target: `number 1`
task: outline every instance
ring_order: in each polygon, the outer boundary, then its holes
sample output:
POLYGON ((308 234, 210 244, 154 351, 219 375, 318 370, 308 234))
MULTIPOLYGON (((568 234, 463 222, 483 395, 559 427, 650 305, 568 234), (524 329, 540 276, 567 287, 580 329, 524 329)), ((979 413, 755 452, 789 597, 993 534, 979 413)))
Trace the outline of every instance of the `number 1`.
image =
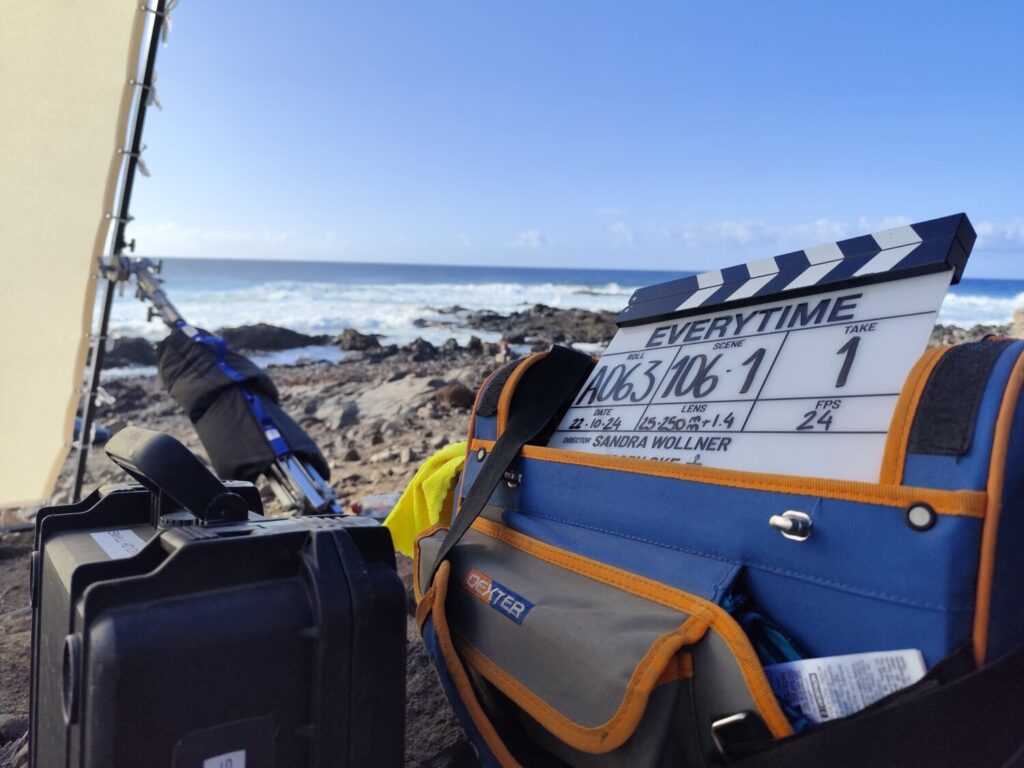
POLYGON ((841 388, 845 386, 856 355, 860 340, 860 336, 854 336, 836 352, 837 355, 846 355, 845 359, 843 363, 836 381, 836 388, 841 388))
POLYGON ((765 348, 760 348, 740 365, 751 365, 746 378, 740 390, 740 394, 744 394, 748 392, 757 374, 757 372, 764 358, 766 352, 765 348))

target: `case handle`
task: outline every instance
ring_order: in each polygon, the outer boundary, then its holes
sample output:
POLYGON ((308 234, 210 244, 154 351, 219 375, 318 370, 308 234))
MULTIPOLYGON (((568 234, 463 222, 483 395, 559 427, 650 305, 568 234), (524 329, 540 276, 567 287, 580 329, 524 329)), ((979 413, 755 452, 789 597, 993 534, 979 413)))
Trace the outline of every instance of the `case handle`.
POLYGON ((175 438, 167 434, 138 427, 128 426, 116 433, 107 443, 105 449, 110 459, 158 497, 164 493, 194 515, 201 524, 246 521, 248 517, 248 509, 242 497, 228 490, 202 463, 194 454, 175 438))

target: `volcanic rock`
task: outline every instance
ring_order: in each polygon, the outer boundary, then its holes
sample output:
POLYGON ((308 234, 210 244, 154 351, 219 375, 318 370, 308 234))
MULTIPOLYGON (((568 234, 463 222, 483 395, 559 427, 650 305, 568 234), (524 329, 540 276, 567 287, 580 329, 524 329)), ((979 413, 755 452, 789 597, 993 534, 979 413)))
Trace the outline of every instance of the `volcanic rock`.
POLYGON ((616 332, 615 313, 607 311, 594 312, 576 308, 562 309, 539 304, 525 310, 505 316, 491 311, 469 312, 465 322, 471 327, 486 331, 499 333, 512 344, 528 344, 542 348, 554 343, 607 343, 616 332))
POLYGON ((146 339, 135 337, 122 337, 114 340, 112 349, 105 352, 103 362, 103 368, 114 368, 134 366, 150 366, 156 364, 156 354, 155 345, 146 339))
POLYGON ((219 329, 216 334, 225 340, 233 349, 251 351, 276 351, 326 343, 328 339, 323 336, 311 336, 288 329, 264 323, 219 329))
POLYGON ((374 334, 363 334, 352 328, 347 328, 343 330, 338 342, 342 350, 349 351, 363 351, 380 348, 379 337, 374 334))
POLYGON ((1010 325, 976 325, 969 329, 965 329, 954 325, 945 326, 938 323, 934 328, 930 339, 929 346, 948 345, 978 341, 990 335, 1007 335, 1010 331, 1010 325))
POLYGON ((417 338, 408 346, 413 362, 422 362, 431 360, 437 357, 438 351, 436 347, 429 342, 421 338, 417 338))
POLYGON ((454 407, 461 408, 471 408, 475 400, 475 393, 459 381, 441 387, 435 393, 434 397, 437 402, 454 407))

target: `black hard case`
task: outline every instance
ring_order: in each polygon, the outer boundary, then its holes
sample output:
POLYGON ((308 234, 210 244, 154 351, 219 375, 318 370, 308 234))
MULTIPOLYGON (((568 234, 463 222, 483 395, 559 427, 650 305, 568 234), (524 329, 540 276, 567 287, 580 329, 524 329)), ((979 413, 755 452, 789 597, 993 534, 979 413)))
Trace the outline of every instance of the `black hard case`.
MULTIPOLYGON (((248 768, 314 766, 398 766, 403 760, 405 668, 405 592, 395 572, 394 555, 388 530, 357 517, 264 519, 255 487, 243 483, 209 486, 210 475, 190 454, 194 467, 174 448, 170 475, 155 478, 134 465, 125 468, 147 484, 105 487, 78 504, 39 511, 32 571, 33 638, 31 762, 36 768, 146 766, 182 768, 248 768), (93 536, 111 531, 131 530, 145 545, 132 555, 112 559, 93 536), (196 514, 206 496, 194 494, 199 486, 221 489, 221 500, 196 514), (176 484, 190 501, 190 512, 172 494, 176 484)), ((143 463, 152 467, 169 444, 160 442, 143 463)))

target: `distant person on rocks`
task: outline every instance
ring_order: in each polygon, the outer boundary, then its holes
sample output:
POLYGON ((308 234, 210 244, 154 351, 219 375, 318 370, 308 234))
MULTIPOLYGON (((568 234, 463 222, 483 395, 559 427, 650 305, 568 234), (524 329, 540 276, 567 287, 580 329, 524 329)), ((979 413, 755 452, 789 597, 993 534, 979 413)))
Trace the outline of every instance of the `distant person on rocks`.
POLYGON ((495 362, 502 364, 517 359, 518 355, 510 347, 510 345, 507 339, 503 337, 498 342, 499 351, 495 356, 495 362))

